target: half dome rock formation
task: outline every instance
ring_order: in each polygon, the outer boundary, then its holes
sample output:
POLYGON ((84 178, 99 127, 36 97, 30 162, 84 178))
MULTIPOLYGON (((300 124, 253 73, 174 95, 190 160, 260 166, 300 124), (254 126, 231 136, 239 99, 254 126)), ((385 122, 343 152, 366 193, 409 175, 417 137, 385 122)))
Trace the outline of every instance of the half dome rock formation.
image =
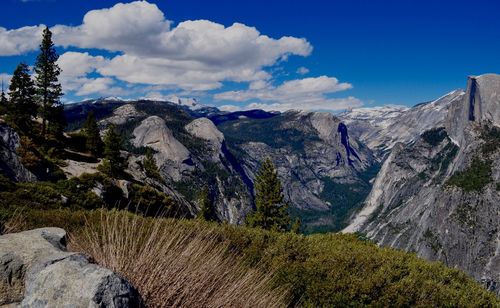
POLYGON ((127 281, 116 273, 95 264, 90 263, 87 257, 82 254, 66 251, 66 232, 58 228, 43 228, 28 231, 0 236, 0 306, 6 305, 28 307, 143 307, 143 301, 135 288, 127 281))
POLYGON ((470 122, 481 123, 488 123, 496 126, 500 126, 500 75, 494 74, 487 74, 475 77, 470 75, 467 84, 467 90, 462 100, 454 102, 451 106, 448 115, 446 125, 447 130, 454 141, 460 144, 464 143, 464 130, 470 122))

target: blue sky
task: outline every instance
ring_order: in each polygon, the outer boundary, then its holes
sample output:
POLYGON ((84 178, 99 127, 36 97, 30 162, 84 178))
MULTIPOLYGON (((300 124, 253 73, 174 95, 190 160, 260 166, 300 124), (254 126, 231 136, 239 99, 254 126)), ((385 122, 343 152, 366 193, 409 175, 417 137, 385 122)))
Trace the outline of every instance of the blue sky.
POLYGON ((47 25, 53 29, 65 74, 62 78, 67 101, 76 101, 86 98, 112 95, 131 98, 144 97, 168 98, 172 95, 197 98, 203 102, 231 109, 243 108, 340 110, 349 107, 391 104, 411 105, 436 98, 454 89, 464 87, 467 76, 500 71, 500 5, 495 1, 313 1, 228 1, 224 0, 204 1, 180 0, 138 2, 122 1, 93 0, 81 1, 59 0, 3 0, 0 13, 0 72, 7 79, 19 61, 33 63, 36 52, 36 39, 41 27, 23 28, 29 26, 47 25))

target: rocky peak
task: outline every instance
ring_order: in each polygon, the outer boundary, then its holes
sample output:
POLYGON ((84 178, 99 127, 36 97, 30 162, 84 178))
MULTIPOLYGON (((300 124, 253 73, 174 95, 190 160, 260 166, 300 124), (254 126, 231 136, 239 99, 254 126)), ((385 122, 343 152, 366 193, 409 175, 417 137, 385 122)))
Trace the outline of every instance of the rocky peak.
POLYGON ((500 127, 500 75, 494 74, 486 74, 479 76, 470 76, 468 79, 466 92, 462 99, 454 102, 451 106, 447 117, 446 126, 448 132, 453 140, 458 144, 462 144, 464 140, 464 130, 467 125, 474 123, 480 123, 487 122, 500 127))

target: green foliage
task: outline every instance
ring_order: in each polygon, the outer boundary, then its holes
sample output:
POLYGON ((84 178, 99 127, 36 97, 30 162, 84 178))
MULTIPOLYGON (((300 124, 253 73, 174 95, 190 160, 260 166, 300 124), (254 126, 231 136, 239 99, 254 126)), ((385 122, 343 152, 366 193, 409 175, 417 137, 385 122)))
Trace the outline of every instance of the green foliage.
POLYGON ((15 127, 25 133, 32 133, 32 117, 36 115, 35 92, 34 84, 31 78, 28 65, 24 63, 20 63, 15 70, 9 87, 9 102, 7 106, 7 120, 15 127))
MULTIPOLYGON (((292 306, 313 307, 459 307, 499 307, 500 300, 492 293, 487 291, 460 270, 448 268, 439 262, 428 262, 412 254, 387 248, 381 248, 369 241, 359 240, 357 235, 332 234, 320 234, 305 236, 288 233, 269 232, 261 229, 239 227, 228 225, 213 225, 213 236, 230 243, 230 254, 241 257, 248 266, 255 266, 275 272, 273 282, 275 286, 291 286, 292 306)), ((103 215, 113 215, 97 211, 89 212, 58 210, 33 211, 26 213, 26 228, 49 226, 62 227, 73 233, 82 232, 87 221, 95 221, 97 226, 103 215)), ((191 220, 171 224, 167 220, 165 232, 169 232, 168 225, 183 229, 186 234, 192 234, 206 229, 206 223, 199 220, 191 220)))
POLYGON ((483 155, 488 155, 493 153, 498 149, 500 149, 500 128, 493 126, 489 127, 484 125, 481 137, 484 141, 484 143, 481 148, 483 155))
POLYGON ((429 130, 425 131, 421 136, 422 137, 424 141, 433 146, 436 146, 441 143, 444 139, 448 137, 444 127, 438 127, 440 128, 436 128, 429 130))
POLYGON ((2 115, 6 113, 7 111, 8 100, 7 100, 3 87, 3 80, 2 83, 2 88, 0 96, 0 115, 2 115))
POLYGON ((63 94, 61 85, 58 80, 61 70, 57 64, 58 57, 52 39, 52 34, 47 26, 43 32, 43 37, 40 46, 40 52, 37 57, 35 65, 36 79, 35 83, 37 90, 38 99, 40 107, 40 115, 42 119, 42 137, 46 137, 48 132, 57 137, 62 137, 63 131, 66 124, 63 106, 60 99, 63 94))
POLYGON ((462 171, 457 172, 447 181, 447 185, 459 187, 468 192, 475 191, 480 191, 487 185, 492 182, 491 173, 492 166, 492 162, 489 160, 484 161, 477 157, 475 157, 472 162, 470 167, 462 171))
POLYGON ((92 111, 88 113, 86 121, 82 128, 82 132, 86 139, 85 146, 87 151, 91 153, 95 156, 99 156, 102 150, 103 143, 101 139, 99 129, 93 112, 92 111))
POLYGON ((301 225, 302 227, 301 219, 298 217, 297 216, 291 226, 290 230, 292 233, 299 234, 301 233, 301 225))
POLYGON ((290 218, 288 212, 288 205, 284 200, 281 184, 276 170, 271 160, 267 158, 263 163, 255 179, 255 187, 256 195, 255 197, 256 211, 247 217, 247 222, 249 226, 262 228, 267 230, 284 231, 288 231, 290 227, 290 218))
POLYGON ((104 137, 104 158, 103 162, 100 166, 100 171, 112 176, 117 176, 123 173, 123 169, 125 169, 125 161, 122 157, 120 152, 123 142, 121 136, 117 133, 115 125, 110 125, 108 128, 104 137))
POLYGON ((197 216, 198 218, 203 219, 207 221, 216 221, 217 219, 214 206, 212 197, 209 190, 208 186, 205 186, 201 192, 199 198, 200 210, 197 216))
POLYGON ((143 215, 157 217, 161 216, 162 217, 168 216, 169 217, 184 216, 185 213, 181 213, 174 200, 170 196, 158 191, 150 186, 145 185, 145 186, 137 184, 132 184, 129 194, 129 210, 143 215))
POLYGON ((146 150, 145 158, 143 159, 142 164, 144 170, 147 177, 158 180, 158 181, 163 182, 163 180, 159 172, 158 167, 154 158, 152 149, 148 147, 146 150))
POLYGON ((27 136, 20 136, 20 146, 17 150, 17 154, 19 155, 21 162, 26 168, 36 175, 38 179, 43 180, 57 181, 66 178, 63 171, 59 168, 57 159, 53 159, 49 154, 53 154, 54 156, 53 150, 49 150, 49 153, 45 153, 41 147, 35 143, 33 139, 27 136))

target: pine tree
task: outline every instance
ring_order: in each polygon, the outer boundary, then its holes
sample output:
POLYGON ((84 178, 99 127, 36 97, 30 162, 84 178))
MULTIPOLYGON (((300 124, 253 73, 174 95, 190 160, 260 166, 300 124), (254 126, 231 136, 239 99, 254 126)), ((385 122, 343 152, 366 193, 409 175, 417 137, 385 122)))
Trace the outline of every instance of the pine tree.
POLYGON ((35 66, 37 94, 40 107, 40 115, 42 119, 42 137, 46 138, 48 131, 56 136, 61 136, 64 128, 66 124, 65 120, 63 107, 60 99, 63 94, 61 85, 58 80, 61 70, 56 62, 58 58, 52 39, 52 32, 46 27, 43 32, 43 38, 40 47, 40 52, 37 58, 35 66))
POLYGON ((110 125, 107 130, 104 139, 104 160, 102 165, 101 170, 108 174, 112 176, 116 176, 122 173, 123 169, 125 169, 125 162, 121 155, 120 151, 122 143, 122 137, 118 134, 114 125, 110 125))
POLYGON ((87 114, 87 119, 82 128, 82 132, 86 139, 86 149, 93 155, 97 157, 102 151, 102 145, 103 143, 101 139, 98 126, 93 112, 92 111, 87 114))
POLYGON ((149 146, 146 150, 145 157, 142 162, 143 166, 146 176, 159 180, 161 180, 161 176, 158 169, 156 162, 153 155, 153 151, 149 146))
POLYGON ((29 67, 24 63, 20 63, 15 70, 9 87, 9 102, 7 106, 7 118, 9 122, 26 133, 31 133, 32 127, 32 117, 36 116, 35 90, 33 82, 30 75, 29 67))
POLYGON ((213 203, 208 186, 205 186, 203 190, 201 192, 199 200, 200 206, 200 210, 197 217, 204 220, 209 221, 213 221, 217 220, 213 203))
POLYGON ((4 91, 3 84, 3 80, 2 82, 2 87, 0 97, 0 115, 6 114, 7 108, 8 101, 4 91))
POLYGON ((290 228, 290 218, 288 212, 288 205, 284 200, 284 196, 282 192, 281 182, 278 177, 277 172, 271 160, 267 158, 263 163, 255 179, 255 187, 256 197, 255 195, 256 211, 247 217, 247 223, 253 227, 260 227, 267 230, 284 231, 288 231, 290 228))

